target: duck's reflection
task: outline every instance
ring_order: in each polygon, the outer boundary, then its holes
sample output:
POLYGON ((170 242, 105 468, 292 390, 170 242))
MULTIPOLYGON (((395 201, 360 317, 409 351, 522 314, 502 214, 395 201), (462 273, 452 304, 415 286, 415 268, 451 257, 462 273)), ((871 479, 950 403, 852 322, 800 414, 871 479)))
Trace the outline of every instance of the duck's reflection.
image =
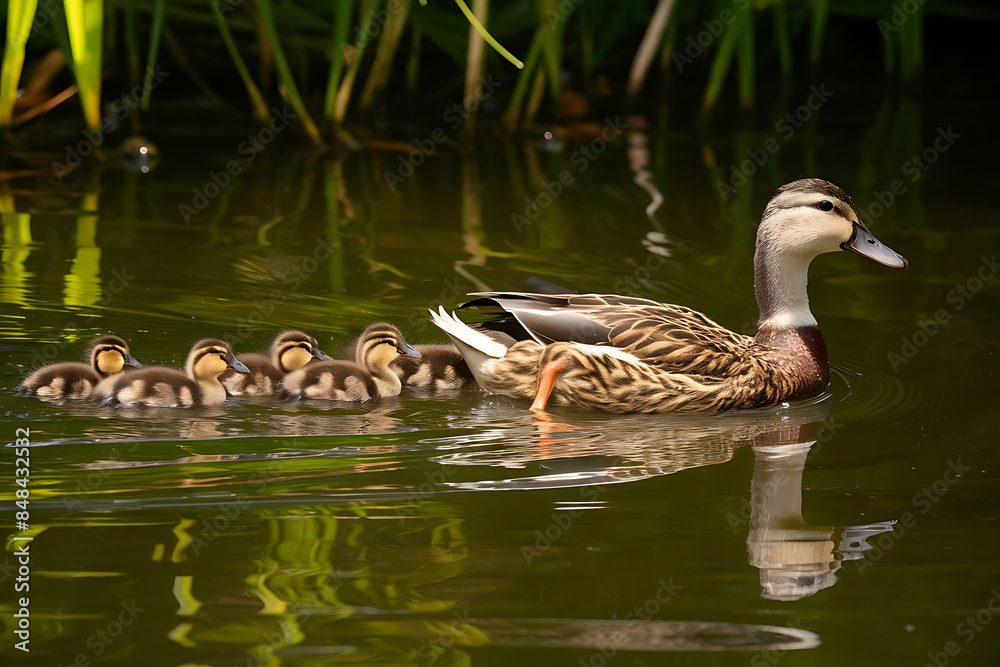
POLYGON ((495 435, 503 440, 502 448, 488 447, 491 431, 481 429, 478 436, 483 446, 439 457, 438 461, 452 465, 484 465, 515 469, 544 469, 541 474, 452 483, 455 487, 480 490, 531 489, 618 483, 677 473, 691 468, 724 463, 733 458, 740 447, 751 446, 755 456, 748 516, 736 521, 736 526, 749 524, 747 543, 749 563, 760 570, 761 597, 776 600, 797 600, 834 585, 842 561, 863 558, 870 536, 892 530, 893 521, 857 526, 811 526, 802 519, 802 478, 808 454, 839 431, 823 399, 810 404, 704 417, 693 415, 641 415, 609 418, 571 411, 554 419, 499 424, 495 435), (573 422, 560 424, 560 417, 573 422))
POLYGON ((807 457, 816 440, 804 442, 754 446, 755 462, 751 487, 751 507, 750 528, 747 539, 749 562, 760 570, 761 596, 766 599, 791 601, 812 595, 836 583, 841 560, 860 559, 868 548, 866 537, 891 530, 893 521, 861 526, 846 526, 838 534, 833 526, 810 526, 802 519, 802 477, 807 457))

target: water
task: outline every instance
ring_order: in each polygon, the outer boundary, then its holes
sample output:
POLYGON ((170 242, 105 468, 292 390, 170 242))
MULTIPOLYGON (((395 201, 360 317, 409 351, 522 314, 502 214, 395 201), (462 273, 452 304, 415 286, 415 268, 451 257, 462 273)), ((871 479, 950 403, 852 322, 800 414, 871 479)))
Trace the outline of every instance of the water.
MULTIPOLYGON (((3 182, 2 413, 9 442, 18 428, 30 429, 30 655, 14 650, 15 506, 4 502, 3 659, 18 664, 307 665, 902 664, 994 664, 1000 654, 997 474, 998 281, 986 280, 997 243, 995 203, 980 183, 988 151, 970 130, 914 183, 903 167, 953 117, 889 104, 869 117, 831 113, 785 141, 759 171, 722 200, 718 181, 736 183, 731 169, 772 135, 773 122, 700 142, 666 117, 624 119, 630 131, 590 160, 572 157, 589 136, 485 145, 465 159, 446 146, 391 190, 384 174, 400 168, 395 150, 316 156, 276 141, 186 224, 178 203, 195 204, 243 139, 239 132, 213 140, 159 139, 163 162, 149 174, 90 165, 61 186, 39 174, 3 182), (395 322, 412 344, 444 341, 424 316, 427 308, 458 305, 469 291, 515 288, 534 275, 583 291, 610 291, 689 305, 737 331, 754 327, 752 253, 754 228, 772 188, 803 174, 825 175, 854 195, 876 237, 908 258, 911 268, 898 272, 847 253, 820 257, 813 263, 809 292, 834 362, 833 381, 821 397, 775 408, 716 416, 618 416, 555 408, 550 421, 535 420, 523 402, 467 390, 446 395, 411 395, 354 410, 260 400, 192 410, 117 409, 43 402, 11 391, 32 366, 47 358, 77 359, 90 338, 107 331, 122 335, 142 363, 180 365, 192 341, 223 335, 239 350, 261 350, 282 327, 303 327, 332 354, 372 320, 395 322), (894 179, 905 188, 887 205, 894 179)), ((15 457, 8 447, 0 471, 5 499, 13 498, 15 457)))

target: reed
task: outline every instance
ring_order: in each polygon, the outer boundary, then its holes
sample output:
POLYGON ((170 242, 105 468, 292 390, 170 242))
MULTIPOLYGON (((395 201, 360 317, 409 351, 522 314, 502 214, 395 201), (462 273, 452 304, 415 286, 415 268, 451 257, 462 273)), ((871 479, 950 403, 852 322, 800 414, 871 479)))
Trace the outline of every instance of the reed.
MULTIPOLYGON (((473 0, 474 12, 464 0, 431 0, 333 0, 327 3, 287 0, 278 9, 271 0, 120 0, 65 0, 54 16, 47 17, 46 35, 62 46, 74 74, 84 122, 93 129, 100 123, 102 73, 138 84, 141 49, 147 53, 143 110, 152 104, 149 78, 160 55, 160 42, 210 102, 221 104, 197 58, 212 56, 209 72, 222 77, 214 61, 227 59, 247 95, 251 116, 266 123, 274 96, 280 96, 294 109, 304 133, 315 143, 346 136, 343 125, 353 111, 363 115, 390 92, 421 96, 439 89, 457 96, 452 81, 464 80, 463 94, 467 96, 492 57, 497 75, 511 84, 503 125, 513 133, 551 105, 551 118, 559 120, 563 80, 567 73, 581 83, 573 88, 592 92, 599 89, 598 76, 622 81, 630 101, 648 87, 650 69, 657 57, 665 77, 658 84, 670 87, 675 69, 687 77, 702 77, 702 109, 708 113, 733 92, 744 109, 754 108, 760 82, 777 79, 782 83, 816 72, 830 56, 826 38, 831 20, 845 16, 870 20, 873 31, 878 21, 892 21, 892 1, 782 0, 700 3, 689 0, 652 0, 623 4, 607 0, 542 0, 516 4, 473 0), (690 41, 726 11, 733 13, 704 49, 703 62, 696 67, 672 67, 690 41), (125 49, 122 65, 112 58, 120 32, 125 49), (259 60, 256 76, 244 56, 252 51, 259 60), (453 60, 456 72, 440 65, 442 57, 453 60), (217 32, 216 53, 205 27, 217 32), (796 72, 796 63, 808 63, 809 72, 796 72), (507 47, 524 55, 523 63, 507 47), (313 118, 323 118, 322 132, 313 118)), ((914 14, 884 34, 884 77, 917 86, 923 66, 923 33, 928 9, 974 20, 1000 20, 997 9, 969 9, 959 0, 919 6, 914 14)), ((0 77, 0 128, 10 128, 25 63, 41 58, 46 45, 26 40, 38 9, 37 0, 9 0, 0 77)), ((29 117, 43 116, 51 104, 29 117)), ((474 119, 463 131, 474 132, 474 119)))

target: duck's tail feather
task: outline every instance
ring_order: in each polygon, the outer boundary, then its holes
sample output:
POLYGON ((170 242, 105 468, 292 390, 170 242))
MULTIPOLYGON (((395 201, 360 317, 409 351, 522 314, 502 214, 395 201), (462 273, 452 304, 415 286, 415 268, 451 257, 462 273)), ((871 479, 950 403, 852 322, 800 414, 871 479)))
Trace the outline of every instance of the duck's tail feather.
POLYGON ((449 336, 453 343, 459 350, 480 386, 485 388, 489 382, 484 375, 483 366, 486 362, 502 358, 506 355, 508 347, 483 333, 473 329, 463 322, 453 313, 449 313, 441 306, 437 311, 429 310, 433 322, 449 336))

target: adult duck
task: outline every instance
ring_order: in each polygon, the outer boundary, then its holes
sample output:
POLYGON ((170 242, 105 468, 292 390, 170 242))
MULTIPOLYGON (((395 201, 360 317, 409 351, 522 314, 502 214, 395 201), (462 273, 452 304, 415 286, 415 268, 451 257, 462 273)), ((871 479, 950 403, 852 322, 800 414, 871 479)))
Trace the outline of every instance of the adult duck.
POLYGON ((549 402, 617 412, 705 412, 762 407, 818 394, 829 383, 829 363, 825 344, 807 300, 808 264, 819 254, 848 249, 892 268, 906 268, 907 260, 878 241, 862 223, 849 196, 838 186, 821 179, 800 179, 780 187, 768 203, 758 229, 755 256, 755 291, 760 313, 757 335, 751 337, 729 331, 700 313, 681 306, 616 295, 555 295, 524 293, 479 293, 478 299, 462 305, 500 314, 499 318, 470 327, 442 308, 431 317, 449 336, 462 353, 479 385, 489 392, 534 399, 532 410, 543 411, 549 402))

